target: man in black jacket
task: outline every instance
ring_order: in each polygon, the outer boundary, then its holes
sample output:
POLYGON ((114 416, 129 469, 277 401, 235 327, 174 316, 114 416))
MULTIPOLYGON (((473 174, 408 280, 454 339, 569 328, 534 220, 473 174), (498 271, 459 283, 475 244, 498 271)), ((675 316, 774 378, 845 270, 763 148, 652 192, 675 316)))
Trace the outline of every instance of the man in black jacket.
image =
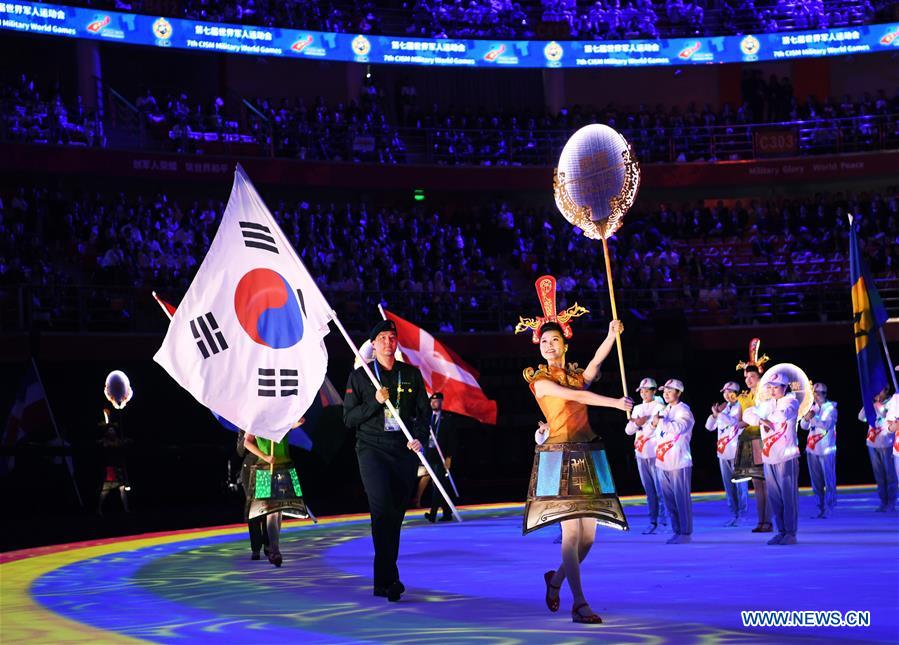
MULTIPOLYGON (((451 467, 452 458, 456 451, 457 445, 457 420, 453 414, 442 410, 444 397, 443 392, 434 392, 430 398, 431 413, 430 418, 430 429, 434 436, 429 438, 428 448, 426 455, 428 461, 447 493, 452 496, 453 492, 452 485, 447 474, 451 467), (439 443, 440 450, 436 449, 439 443), (441 452, 443 457, 441 461, 441 452)), ((448 522, 453 520, 452 512, 447 501, 439 491, 436 486, 432 486, 431 505, 430 512, 425 512, 424 517, 433 523, 437 520, 437 510, 442 507, 443 513, 440 521, 448 522)), ((425 475, 424 480, 430 480, 429 476, 425 475)))
POLYGON ((375 552, 374 563, 374 595, 398 601, 405 588, 399 579, 397 564, 401 528, 407 504, 415 487, 418 460, 415 453, 420 452, 428 437, 428 424, 431 412, 424 382, 418 369, 408 364, 395 361, 397 338, 395 322, 384 320, 375 325, 369 336, 375 352, 375 359, 370 366, 382 387, 377 390, 360 366, 349 376, 344 401, 344 422, 347 427, 356 429, 356 452, 362 480, 368 500, 371 516, 371 528, 375 552), (389 398, 414 438, 408 442, 386 405, 389 398))

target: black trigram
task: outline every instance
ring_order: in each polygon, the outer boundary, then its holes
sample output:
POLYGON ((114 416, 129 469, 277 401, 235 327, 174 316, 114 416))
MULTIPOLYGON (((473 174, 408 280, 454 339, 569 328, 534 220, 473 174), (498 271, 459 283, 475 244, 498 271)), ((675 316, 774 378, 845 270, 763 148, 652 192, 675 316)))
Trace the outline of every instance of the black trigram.
POLYGON ((228 346, 211 311, 203 316, 190 320, 190 328, 204 359, 229 348, 228 346))
POLYGON ((258 388, 258 395, 263 397, 290 396, 294 396, 298 395, 298 370, 286 369, 279 369, 276 377, 276 369, 259 368, 258 388))
POLYGON ((260 224, 249 222, 240 221, 239 224, 245 242, 245 246, 265 250, 275 253, 279 253, 275 240, 269 228, 260 224))

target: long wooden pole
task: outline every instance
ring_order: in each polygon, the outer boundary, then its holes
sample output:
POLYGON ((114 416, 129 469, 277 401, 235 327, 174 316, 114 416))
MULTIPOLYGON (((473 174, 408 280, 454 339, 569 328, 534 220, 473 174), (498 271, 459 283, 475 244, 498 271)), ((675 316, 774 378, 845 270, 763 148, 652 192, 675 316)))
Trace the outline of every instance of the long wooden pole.
MULTIPOLYGON (((609 252, 606 237, 601 236, 608 288, 610 297, 612 319, 617 320, 618 316, 613 284, 609 252)), ((619 362, 620 373, 623 391, 623 396, 627 397, 629 392, 627 387, 620 333, 616 331, 616 346, 619 362)), ((630 418, 630 412, 625 411, 627 418, 630 418)))

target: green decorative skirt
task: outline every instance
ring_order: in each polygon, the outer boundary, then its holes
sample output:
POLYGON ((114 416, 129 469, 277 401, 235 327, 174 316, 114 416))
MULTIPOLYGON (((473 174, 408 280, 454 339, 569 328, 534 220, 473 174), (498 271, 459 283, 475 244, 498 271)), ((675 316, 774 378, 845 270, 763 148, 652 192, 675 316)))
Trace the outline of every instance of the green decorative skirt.
POLYGON ((277 463, 273 468, 270 464, 261 463, 250 467, 249 476, 249 488, 247 497, 246 516, 247 520, 277 512, 288 516, 306 519, 312 517, 303 499, 302 491, 296 470, 291 461, 277 463))

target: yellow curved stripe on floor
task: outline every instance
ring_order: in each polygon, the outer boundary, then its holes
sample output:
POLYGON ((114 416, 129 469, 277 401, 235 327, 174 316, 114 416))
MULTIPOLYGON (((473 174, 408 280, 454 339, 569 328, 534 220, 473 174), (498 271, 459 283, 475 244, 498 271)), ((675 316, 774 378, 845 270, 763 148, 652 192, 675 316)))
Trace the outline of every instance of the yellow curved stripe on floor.
POLYGON ((36 602, 30 595, 30 589, 35 580, 44 575, 65 566, 88 559, 170 543, 246 531, 244 527, 232 528, 144 538, 79 548, 26 558, 0 565, 2 612, 2 642, 81 643, 137 643, 145 641, 80 623, 59 615, 36 602))
MULTIPOLYGON (((81 547, 25 558, 0 565, 0 607, 3 616, 0 626, 0 642, 81 643, 138 643, 149 642, 114 632, 97 628, 68 619, 39 604, 30 595, 31 585, 41 576, 66 566, 89 559, 166 544, 234 534, 245 534, 247 529, 243 524, 227 527, 134 539, 125 538, 111 543, 81 547)), ((368 513, 320 518, 319 524, 332 524, 369 519, 368 513)), ((285 521, 285 528, 312 523, 307 520, 285 521)))

